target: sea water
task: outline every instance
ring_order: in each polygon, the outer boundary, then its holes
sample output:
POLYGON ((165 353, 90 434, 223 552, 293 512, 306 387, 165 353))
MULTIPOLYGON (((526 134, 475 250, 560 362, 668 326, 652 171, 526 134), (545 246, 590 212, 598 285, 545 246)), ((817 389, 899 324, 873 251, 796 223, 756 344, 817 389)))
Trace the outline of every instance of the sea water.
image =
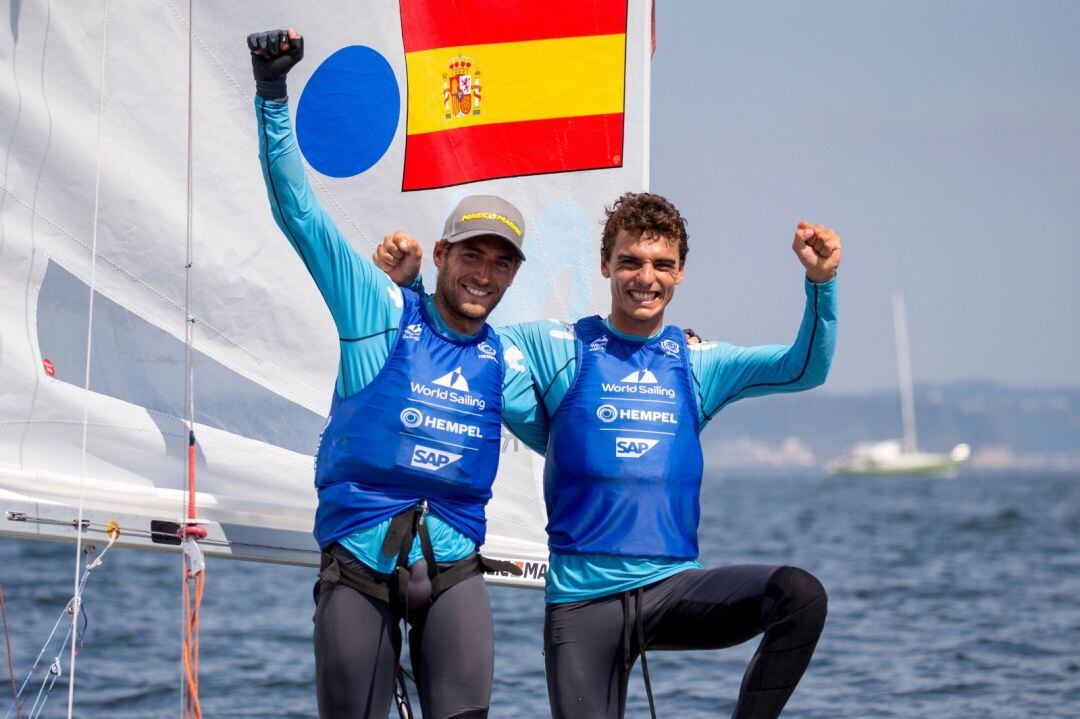
MULTIPOLYGON (((937 717, 982 719, 1080 717, 1080 476, 966 475, 954 480, 727 476, 706 476, 702 505, 701 550, 705 566, 738 563, 790 563, 815 573, 829 590, 829 618, 814 660, 783 715, 790 718, 937 717)), ((312 569, 211 560, 201 621, 200 692, 205 717, 315 717, 311 643, 312 569)), ((179 559, 171 555, 113 549, 91 577, 84 597, 88 626, 78 659, 75 715, 140 719, 181 716, 181 587, 179 559)), ((71 546, 0 538, 0 576, 18 679, 26 671, 73 591, 74 556, 71 546)), ((532 718, 548 716, 541 646, 542 592, 492 588, 497 644, 492 718, 532 718)), ((745 665, 755 648, 752 643, 727 650, 649 654, 650 671, 659 717, 709 717, 730 715, 745 665)), ((42 716, 66 717, 68 652, 64 648, 61 677, 42 716)), ((639 668, 631 679, 628 717, 649 716, 639 668)), ((10 701, 6 651, 0 646, 0 717, 10 701)))

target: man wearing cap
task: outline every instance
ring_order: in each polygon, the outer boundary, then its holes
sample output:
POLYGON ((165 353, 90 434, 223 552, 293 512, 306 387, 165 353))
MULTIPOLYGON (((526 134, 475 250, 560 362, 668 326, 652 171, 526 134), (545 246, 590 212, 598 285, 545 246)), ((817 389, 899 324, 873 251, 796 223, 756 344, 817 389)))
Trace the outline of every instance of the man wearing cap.
POLYGON ((493 631, 490 604, 481 572, 492 565, 476 553, 486 534, 485 509, 498 466, 502 415, 528 445, 543 447, 543 429, 529 429, 537 404, 526 368, 505 362, 499 336, 484 322, 513 280, 523 259, 524 222, 519 212, 507 201, 491 196, 468 196, 451 212, 433 255, 439 271, 435 295, 423 296, 397 287, 368 261, 359 257, 312 194, 290 124, 284 75, 302 56, 302 38, 293 30, 252 34, 248 39, 257 86, 255 105, 260 137, 260 158, 273 216, 316 283, 333 316, 340 339, 340 366, 329 418, 317 453, 315 480, 319 498, 314 533, 324 554, 317 588, 314 643, 320 717, 386 717, 391 707, 401 645, 400 619, 410 624, 409 641, 423 715, 432 719, 486 717, 493 683, 493 631))

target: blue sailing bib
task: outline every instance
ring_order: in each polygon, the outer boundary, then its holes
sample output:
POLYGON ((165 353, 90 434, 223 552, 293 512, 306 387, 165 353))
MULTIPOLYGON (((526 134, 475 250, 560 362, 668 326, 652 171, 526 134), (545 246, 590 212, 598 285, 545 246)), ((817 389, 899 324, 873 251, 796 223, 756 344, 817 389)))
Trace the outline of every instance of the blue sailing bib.
POLYGON ((698 551, 699 496, 703 464, 687 349, 681 329, 669 326, 658 336, 642 343, 625 340, 608 331, 599 317, 588 317, 576 323, 577 370, 571 387, 552 417, 544 475, 550 549, 557 553, 593 553, 636 557, 697 558, 698 551))
POLYGON ((315 481, 319 497, 314 532, 320 547, 400 513, 426 499, 430 510, 479 545, 483 543, 486 526, 485 509, 498 466, 501 428, 503 367, 501 346, 495 332, 486 325, 473 341, 457 342, 441 335, 433 328, 416 294, 403 289, 404 304, 398 339, 378 376, 360 392, 343 399, 336 395, 317 452, 315 481))

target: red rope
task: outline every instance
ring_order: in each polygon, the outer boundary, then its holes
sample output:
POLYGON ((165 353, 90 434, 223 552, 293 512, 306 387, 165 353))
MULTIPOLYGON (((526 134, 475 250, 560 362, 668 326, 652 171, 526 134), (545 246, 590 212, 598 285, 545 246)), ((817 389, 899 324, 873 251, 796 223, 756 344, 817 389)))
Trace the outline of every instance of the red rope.
POLYGON ((18 719, 21 719, 21 710, 14 672, 10 640, 3 594, 2 587, 0 585, 0 615, 2 615, 3 625, 11 683, 18 719))
MULTIPOLYGON (((202 719, 201 707, 198 690, 199 630, 199 615, 205 584, 205 569, 202 568, 193 573, 185 558, 183 590, 185 613, 185 625, 183 647, 183 662, 187 689, 185 719, 202 719)), ((184 541, 197 541, 206 537, 206 529, 194 523, 196 516, 196 448, 194 432, 189 430, 188 461, 188 522, 179 532, 184 541)))
POLYGON ((192 577, 188 572, 184 583, 185 622, 185 634, 183 650, 183 659, 187 688, 187 705, 185 719, 202 719, 201 706, 198 694, 199 614, 205 583, 205 571, 200 571, 192 577), (189 587, 189 583, 194 585, 194 592, 189 587))

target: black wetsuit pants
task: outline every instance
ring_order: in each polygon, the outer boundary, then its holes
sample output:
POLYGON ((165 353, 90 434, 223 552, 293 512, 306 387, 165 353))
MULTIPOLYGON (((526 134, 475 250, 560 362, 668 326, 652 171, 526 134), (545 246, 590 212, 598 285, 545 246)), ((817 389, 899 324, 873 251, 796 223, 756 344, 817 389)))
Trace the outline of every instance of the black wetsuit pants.
MULTIPOLYGON (((742 565, 706 570, 688 570, 638 590, 589 601, 546 605, 544 640, 549 696, 554 719, 618 719, 624 716, 630 667, 640 654, 638 614, 646 653, 658 650, 717 649, 740 644, 764 632, 764 636, 745 673, 733 717, 740 719, 777 718, 809 663, 825 621, 827 597, 819 580, 799 568, 758 565, 742 565)), ((659 705, 657 716, 671 716, 659 705)))
MULTIPOLYGON (((449 588, 433 602, 424 560, 412 565, 407 617, 411 657, 424 719, 482 719, 487 716, 493 681, 494 636, 490 601, 482 575, 476 575, 449 588)), ((320 719, 385 719, 391 710, 402 639, 400 625, 387 603, 371 597, 348 586, 320 579, 317 585, 314 638, 318 703, 320 719)), ((349 568, 377 576, 364 564, 352 558, 349 568)))

